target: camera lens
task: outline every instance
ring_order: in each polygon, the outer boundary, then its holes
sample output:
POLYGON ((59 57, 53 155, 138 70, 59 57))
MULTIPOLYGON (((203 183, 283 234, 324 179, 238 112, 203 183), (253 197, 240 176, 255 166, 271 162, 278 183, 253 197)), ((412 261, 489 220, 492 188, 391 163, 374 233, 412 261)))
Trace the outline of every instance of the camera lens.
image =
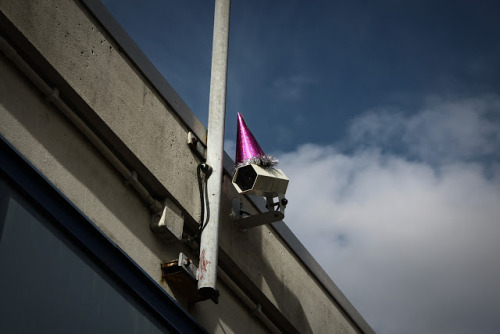
POLYGON ((255 182, 257 175, 257 174, 250 164, 249 166, 244 166, 239 168, 237 172, 237 176, 235 182, 242 191, 246 191, 252 189, 253 186, 255 182))

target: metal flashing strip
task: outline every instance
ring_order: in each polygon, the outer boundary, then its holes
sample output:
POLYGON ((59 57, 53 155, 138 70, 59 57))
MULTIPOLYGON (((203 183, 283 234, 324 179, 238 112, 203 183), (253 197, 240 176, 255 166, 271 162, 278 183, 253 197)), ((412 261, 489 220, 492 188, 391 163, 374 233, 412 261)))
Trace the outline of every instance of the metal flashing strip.
MULTIPOLYGON (((80 0, 94 17, 120 47, 123 51, 168 104, 172 107, 179 117, 198 138, 206 145, 207 130, 181 98, 116 20, 102 3, 98 0, 80 0)), ((374 333, 374 331, 349 301, 303 245, 283 221, 270 225, 284 241, 340 308, 358 329, 363 333, 374 333)), ((234 162, 225 151, 223 159, 225 172, 231 176, 234 166, 234 162)), ((265 202, 263 198, 248 196, 249 199, 261 212, 265 210, 265 202)))

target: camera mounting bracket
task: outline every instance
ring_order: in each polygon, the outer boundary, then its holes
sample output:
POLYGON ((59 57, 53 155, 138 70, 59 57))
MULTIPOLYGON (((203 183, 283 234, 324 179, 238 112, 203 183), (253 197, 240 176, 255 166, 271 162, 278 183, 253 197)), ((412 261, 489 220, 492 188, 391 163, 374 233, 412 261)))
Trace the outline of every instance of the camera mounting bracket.
POLYGON ((270 211, 251 214, 245 210, 240 198, 234 198, 232 202, 233 216, 235 223, 240 229, 244 231, 247 229, 262 225, 264 225, 279 221, 284 219, 284 212, 288 201, 281 193, 278 197, 278 202, 274 202, 274 197, 266 197, 266 208, 270 211))

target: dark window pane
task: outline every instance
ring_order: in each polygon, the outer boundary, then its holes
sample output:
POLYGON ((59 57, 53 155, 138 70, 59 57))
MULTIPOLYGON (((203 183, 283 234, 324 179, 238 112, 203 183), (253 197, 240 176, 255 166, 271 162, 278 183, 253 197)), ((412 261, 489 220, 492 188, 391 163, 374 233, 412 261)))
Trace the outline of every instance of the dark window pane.
POLYGON ((48 219, 37 213, 24 199, 13 194, 0 179, 0 197, 2 195, 0 211, 0 246, 0 333, 164 333, 168 331, 138 303, 125 293, 124 289, 115 285, 113 280, 101 270, 80 250, 75 248, 64 235, 52 227, 48 219))

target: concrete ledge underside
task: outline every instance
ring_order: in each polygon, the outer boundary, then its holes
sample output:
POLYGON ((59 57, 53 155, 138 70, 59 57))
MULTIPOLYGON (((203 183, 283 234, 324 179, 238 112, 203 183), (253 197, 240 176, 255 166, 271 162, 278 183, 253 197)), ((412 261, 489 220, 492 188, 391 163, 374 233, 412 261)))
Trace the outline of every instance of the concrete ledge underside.
MULTIPOLYGON (((10 37, 10 41, 28 62, 39 71, 42 77, 60 90, 61 94, 66 101, 115 153, 121 160, 141 175, 143 181, 153 194, 160 198, 168 197, 175 201, 175 197, 167 189, 102 119, 98 117, 92 109, 71 86, 9 21, 2 13, 0 19, 1 29, 10 37)), ((95 18, 120 47, 130 60, 155 89, 158 93, 171 107, 184 124, 205 143, 206 137, 206 130, 196 117, 182 100, 109 13, 99 1, 89 0, 81 0, 95 18)), ((305 267, 315 278, 333 301, 359 331, 366 333, 374 332, 371 328, 290 230, 283 221, 272 225, 274 230, 305 267)), ((260 292, 259 288, 245 277, 243 273, 224 251, 221 251, 220 265, 236 282, 245 286, 248 292, 260 292)), ((294 332, 294 328, 272 303, 261 293, 261 296, 256 296, 268 313, 272 314, 280 325, 280 329, 287 332, 294 332)), ((248 198, 260 212, 265 210, 263 200, 255 198, 248 198)), ((234 163, 225 153, 224 167, 228 173, 232 170, 234 163)), ((196 219, 188 215, 188 223, 193 229, 197 226, 196 219)))

